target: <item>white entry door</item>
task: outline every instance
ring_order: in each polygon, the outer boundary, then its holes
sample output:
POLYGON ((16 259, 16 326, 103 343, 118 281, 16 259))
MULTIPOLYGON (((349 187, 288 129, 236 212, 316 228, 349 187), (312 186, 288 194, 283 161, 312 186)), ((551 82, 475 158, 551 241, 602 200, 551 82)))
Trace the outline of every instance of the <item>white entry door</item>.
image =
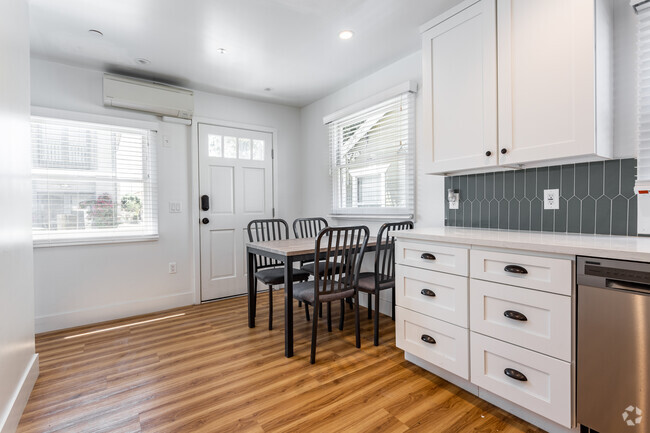
POLYGON ((204 124, 199 125, 200 225, 201 265, 201 297, 203 301, 246 293, 246 261, 244 244, 248 240, 246 230, 247 225, 252 219, 271 218, 273 214, 273 165, 272 158, 273 134, 266 132, 204 124))

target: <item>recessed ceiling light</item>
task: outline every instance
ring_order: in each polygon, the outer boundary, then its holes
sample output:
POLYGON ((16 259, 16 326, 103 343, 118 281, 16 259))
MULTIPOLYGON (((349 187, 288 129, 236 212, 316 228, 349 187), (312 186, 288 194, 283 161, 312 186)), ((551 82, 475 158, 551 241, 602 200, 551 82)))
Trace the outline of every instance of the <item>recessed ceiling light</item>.
POLYGON ((141 65, 148 65, 152 62, 151 61, 145 58, 137 58, 136 57, 135 62, 141 65))
POLYGON ((102 37, 103 35, 104 34, 100 31, 95 29, 89 29, 88 32, 92 35, 98 37, 102 37))
POLYGON ((352 38, 354 36, 354 32, 353 32, 350 30, 344 30, 339 33, 339 38, 343 40, 347 40, 352 38))
POLYGON ((272 90, 270 87, 266 87, 268 88, 264 88, 264 91, 269 92, 272 90))
POLYGON ((224 54, 228 51, 224 48, 217 48, 216 52, 220 54, 224 54))

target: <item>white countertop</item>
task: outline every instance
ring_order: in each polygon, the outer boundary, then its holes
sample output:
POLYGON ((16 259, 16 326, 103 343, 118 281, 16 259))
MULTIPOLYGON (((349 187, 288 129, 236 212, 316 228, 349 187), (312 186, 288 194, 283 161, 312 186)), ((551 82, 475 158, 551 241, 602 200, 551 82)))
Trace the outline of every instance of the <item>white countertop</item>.
POLYGON ((650 237, 636 237, 601 235, 519 231, 450 227, 433 227, 431 228, 420 228, 395 234, 398 239, 405 239, 424 240, 487 247, 524 250, 535 252, 570 255, 577 255, 637 261, 650 262, 650 237))

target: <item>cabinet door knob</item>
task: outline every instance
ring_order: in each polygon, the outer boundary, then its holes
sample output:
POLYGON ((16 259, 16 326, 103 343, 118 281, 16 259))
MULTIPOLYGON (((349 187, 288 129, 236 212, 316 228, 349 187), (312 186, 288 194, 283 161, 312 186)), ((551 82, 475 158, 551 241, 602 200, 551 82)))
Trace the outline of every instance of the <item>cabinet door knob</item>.
POLYGON ((506 148, 502 148, 501 150, 501 154, 506 154, 508 150, 506 148))
POLYGON ((421 336, 421 340, 427 343, 432 344, 436 344, 436 340, 432 337, 426 334, 424 334, 421 336))
POLYGON ((504 267, 504 271, 506 272, 518 274, 528 274, 528 272, 524 267, 516 265, 508 265, 504 267))
POLYGON ((427 289, 426 288, 421 290, 421 294, 425 296, 434 297, 436 296, 435 292, 431 291, 433 290, 427 289))
POLYGON ((504 371, 504 374, 509 377, 516 380, 521 381, 527 381, 527 377, 522 373, 514 369, 510 368, 506 368, 504 371))
POLYGON ((490 157, 492 153, 492 152, 488 150, 488 151, 485 152, 485 155, 488 157, 490 157))
POLYGON ((430 253, 422 253, 421 255, 421 259, 428 260, 434 260, 436 259, 434 255, 430 253))
POLYGON ((527 317, 522 313, 512 310, 507 310, 503 313, 505 317, 513 320, 522 321, 527 321, 527 317))

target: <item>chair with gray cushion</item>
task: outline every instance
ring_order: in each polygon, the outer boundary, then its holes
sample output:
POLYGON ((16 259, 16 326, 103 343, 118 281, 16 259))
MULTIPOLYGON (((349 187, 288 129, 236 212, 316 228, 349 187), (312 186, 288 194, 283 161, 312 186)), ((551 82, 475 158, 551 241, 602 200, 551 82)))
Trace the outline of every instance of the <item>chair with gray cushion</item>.
MULTIPOLYGON (((293 221, 293 230, 296 238, 313 238, 317 237, 321 230, 328 227, 328 223, 327 220, 321 217, 311 217, 307 218, 299 218, 293 221)), ((301 269, 308 272, 312 275, 314 274, 315 265, 313 261, 306 261, 301 263, 301 269)), ((319 268, 321 275, 319 275, 321 278, 324 271, 324 263, 319 268)))
MULTIPOLYGON (((256 256, 254 265, 256 282, 254 289, 254 296, 253 301, 256 305, 257 293, 257 279, 269 287, 269 329, 272 329, 273 311, 273 286, 284 285, 284 264, 277 260, 266 257, 256 256)), ((262 219, 251 221, 247 227, 248 237, 250 242, 256 242, 276 240, 289 239, 289 228, 287 222, 281 219, 262 219)), ((308 272, 300 270, 294 270, 293 275, 293 282, 307 281, 310 275, 308 272)))
MULTIPOLYGON (((331 302, 339 300, 341 305, 340 312, 339 329, 343 330, 344 318, 344 300, 351 297, 355 298, 355 321, 356 347, 360 348, 359 312, 358 293, 356 289, 357 278, 369 236, 369 229, 365 226, 353 226, 349 227, 334 227, 324 228, 319 234, 315 242, 315 254, 314 258, 315 274, 319 276, 321 268, 323 269, 322 278, 316 278, 312 281, 306 281, 294 285, 293 294, 294 298, 307 304, 312 305, 314 309, 318 308, 324 303, 328 303, 328 331, 331 331, 331 313, 330 308, 331 302), (324 260, 319 260, 319 251, 325 254, 324 260), (332 267, 322 265, 329 262, 333 263, 332 267)), ((312 322, 311 363, 315 363, 315 356, 317 337, 318 318, 315 314, 312 322)))
POLYGON ((374 272, 365 272, 360 274, 358 280, 356 288, 360 291, 368 294, 368 319, 372 318, 372 295, 375 295, 374 338, 374 345, 377 346, 379 339, 379 303, 381 291, 391 289, 392 291, 392 319, 395 320, 395 244, 394 231, 413 229, 414 225, 412 221, 401 221, 403 222, 387 223, 382 225, 379 231, 377 239, 375 257, 374 272))

